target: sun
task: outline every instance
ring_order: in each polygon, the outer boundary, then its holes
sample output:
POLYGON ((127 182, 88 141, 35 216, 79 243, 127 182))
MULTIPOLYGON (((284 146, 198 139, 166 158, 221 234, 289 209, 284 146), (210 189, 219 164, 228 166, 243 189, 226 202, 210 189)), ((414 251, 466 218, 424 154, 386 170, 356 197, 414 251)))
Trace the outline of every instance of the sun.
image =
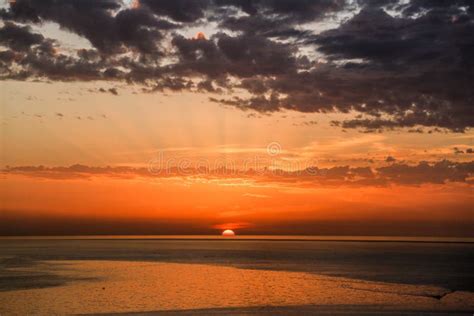
POLYGON ((235 234, 233 230, 232 230, 226 229, 228 230, 224 230, 222 234, 222 236, 227 237, 231 237, 235 236, 235 234))
POLYGON ((196 40, 206 40, 206 37, 204 33, 202 32, 198 32, 193 39, 196 40))

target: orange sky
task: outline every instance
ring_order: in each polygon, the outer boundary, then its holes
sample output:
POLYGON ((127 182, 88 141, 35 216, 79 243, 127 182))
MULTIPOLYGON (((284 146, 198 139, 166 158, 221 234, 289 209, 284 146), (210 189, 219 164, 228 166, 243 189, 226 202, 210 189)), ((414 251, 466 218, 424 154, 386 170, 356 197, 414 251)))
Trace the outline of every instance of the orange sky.
MULTIPOLYGON (((124 88, 120 96, 86 93, 89 85, 4 82, 2 165, 13 167, 42 165, 53 168, 81 164, 89 167, 124 166, 146 170, 132 173, 96 174, 90 171, 76 173, 70 170, 54 173, 4 171, 1 182, 2 215, 10 221, 21 221, 29 218, 38 224, 44 217, 57 224, 47 228, 52 233, 67 233, 68 218, 103 222, 93 230, 73 228, 73 232, 95 233, 123 231, 137 233, 161 233, 163 223, 171 222, 179 233, 212 233, 229 227, 241 233, 366 234, 450 235, 471 233, 465 229, 466 223, 472 223, 473 215, 469 207, 473 201, 471 181, 448 181, 439 184, 422 173, 417 183, 399 183, 391 178, 379 183, 369 179, 357 184, 344 180, 308 181, 303 175, 281 180, 237 174, 202 175, 184 171, 172 177, 156 174, 160 169, 173 167, 192 168, 278 169, 295 171, 314 166, 329 168, 340 166, 382 168, 398 163, 415 166, 421 161, 439 162, 445 159, 461 163, 470 161, 471 156, 453 153, 453 146, 464 150, 472 144, 472 133, 458 134, 415 134, 401 131, 378 134, 364 134, 337 130, 328 123, 336 115, 287 113, 260 117, 247 117, 247 113, 207 103, 205 96, 197 94, 133 95, 133 87, 124 88), (156 222, 156 228, 139 226, 140 221, 156 222), (311 120, 319 121, 314 125, 300 124, 311 120), (387 162, 387 156, 395 157, 395 162, 387 162), (119 225, 110 220, 126 222, 119 225)), ((31 223, 24 228, 23 234, 44 232, 31 223)))
MULTIPOLYGON (((445 79, 451 85, 439 90, 441 74, 418 90, 410 84, 417 75, 426 80, 434 65, 430 59, 414 67, 409 63, 420 59, 423 45, 413 48, 414 56, 397 56, 408 70, 393 71, 392 56, 359 56, 364 50, 345 56, 333 38, 356 35, 365 39, 367 20, 400 25, 406 22, 392 12, 336 5, 322 8, 330 15, 322 16, 312 7, 287 13, 265 2, 253 13, 236 4, 229 4, 239 17, 248 18, 252 14, 286 18, 294 29, 277 31, 283 36, 304 30, 325 40, 326 50, 300 44, 290 35, 288 48, 284 39, 258 34, 258 30, 229 30, 225 14, 204 22, 212 8, 195 8, 195 15, 182 16, 171 9, 149 7, 126 1, 111 9, 86 7, 112 26, 110 32, 122 29, 124 20, 134 36, 125 31, 112 38, 101 30, 90 31, 80 18, 70 20, 55 16, 36 2, 40 23, 16 15, 26 10, 10 11, 12 21, 0 22, 0 31, 6 40, 0 41, 0 51, 5 54, 0 83, 0 234, 35 234, 176 233, 213 234, 228 228, 242 234, 421 235, 474 235, 473 191, 474 169, 472 118, 464 101, 473 99, 465 90, 457 90, 456 78, 445 79), (113 73, 128 67, 122 77, 106 80, 106 67, 113 73), (56 65, 65 60, 65 69, 41 67, 41 61, 56 65), (181 78, 190 88, 172 89, 181 78), (374 72, 358 70, 370 61, 374 72), (394 78, 393 91, 381 85, 394 78), (22 77, 20 71, 29 68, 31 77, 22 77), (247 50, 241 56, 233 51, 243 47, 247 50), (27 44, 21 46, 18 38, 22 33, 27 44), (79 66, 100 67, 89 72, 79 66), (29 65, 31 53, 39 59, 29 65), (266 85, 263 92, 258 92, 258 83, 266 85), (385 126, 370 129, 374 122, 385 126), (357 128, 358 124, 367 124, 366 129, 357 128), (305 86, 311 78, 315 86, 305 86), (170 21, 175 24, 158 29, 170 21), (10 59, 7 48, 15 52, 10 59), (199 85, 211 84, 207 90, 199 85), (161 76, 146 77, 155 72, 161 76)), ((425 52, 421 56, 440 55, 438 63, 452 59, 453 49, 446 49, 452 41, 442 36, 451 33, 443 29, 438 40, 441 52, 425 52)), ((445 66, 445 76, 462 71, 449 66, 445 66)), ((449 17, 445 26, 449 30, 456 21, 449 17)), ((13 2, 1 8, 22 6, 13 2)))

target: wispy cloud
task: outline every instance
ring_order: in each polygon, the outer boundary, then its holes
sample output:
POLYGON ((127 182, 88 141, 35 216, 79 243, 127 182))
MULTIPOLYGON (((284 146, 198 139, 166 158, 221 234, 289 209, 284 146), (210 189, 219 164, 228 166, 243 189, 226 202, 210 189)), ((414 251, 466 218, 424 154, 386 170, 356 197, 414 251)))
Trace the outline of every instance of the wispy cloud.
MULTIPOLYGON (((189 181, 213 181, 223 186, 247 186, 251 183, 277 183, 289 185, 316 186, 339 186, 343 185, 358 186, 384 186, 393 184, 406 185, 419 185, 427 183, 438 184, 444 184, 450 182, 473 184, 474 168, 474 161, 468 162, 454 162, 446 160, 431 163, 427 162, 422 162, 412 165, 405 163, 399 163, 390 159, 391 164, 377 168, 340 166, 328 168, 319 168, 314 166, 299 170, 289 171, 278 169, 244 170, 223 168, 211 169, 186 167, 186 168, 173 167, 166 169, 137 168, 124 166, 118 167, 94 167, 82 165, 74 165, 67 167, 26 166, 10 167, 2 170, 2 175, 7 176, 18 175, 36 178, 57 179, 85 179, 95 177, 108 177, 122 179, 139 177, 146 178, 180 178, 189 181)), ((267 196, 245 192, 244 196, 258 198, 264 198, 267 196)))

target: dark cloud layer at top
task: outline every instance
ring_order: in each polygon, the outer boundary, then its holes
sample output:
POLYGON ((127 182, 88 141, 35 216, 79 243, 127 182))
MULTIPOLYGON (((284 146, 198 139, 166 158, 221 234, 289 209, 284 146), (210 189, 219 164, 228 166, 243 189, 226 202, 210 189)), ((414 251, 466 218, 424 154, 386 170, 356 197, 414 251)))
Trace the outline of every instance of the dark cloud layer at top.
POLYGON ((237 92, 242 90, 248 93, 222 97, 212 97, 214 101, 244 109, 268 112, 289 109, 304 112, 358 112, 362 115, 351 120, 334 123, 344 128, 357 128, 369 131, 405 127, 427 126, 461 132, 474 125, 474 93, 472 87, 474 71, 474 4, 465 0, 442 1, 412 0, 407 3, 394 0, 377 1, 359 0, 356 4, 341 0, 268 0, 248 1, 226 0, 186 0, 164 1, 141 0, 139 8, 128 7, 118 0, 83 1, 65 0, 17 0, 0 12, 3 22, 0 33, 0 76, 4 79, 24 80, 42 78, 52 80, 119 80, 143 84, 146 91, 169 89, 216 92, 237 92), (58 23, 60 27, 87 39, 93 48, 67 53, 61 51, 59 42, 33 30, 27 25, 37 25, 48 21, 58 23), (209 38, 190 39, 179 34, 180 30, 213 22, 220 31, 209 38), (318 31, 318 24, 324 26, 337 16, 345 22, 323 32, 318 31))

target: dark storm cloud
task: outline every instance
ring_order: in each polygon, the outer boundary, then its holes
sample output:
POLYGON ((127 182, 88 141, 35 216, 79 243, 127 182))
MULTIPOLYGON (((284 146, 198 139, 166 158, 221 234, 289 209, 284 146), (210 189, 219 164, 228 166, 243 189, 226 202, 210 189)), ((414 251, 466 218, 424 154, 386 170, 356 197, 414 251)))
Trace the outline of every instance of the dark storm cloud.
POLYGON ((56 52, 56 42, 37 33, 32 31, 29 27, 20 25, 7 21, 0 29, 0 44, 8 48, 0 53, 0 66, 2 78, 10 78, 21 80, 32 78, 46 78, 54 80, 95 80, 103 76, 101 69, 107 65, 98 58, 92 60, 91 53, 84 53, 85 50, 78 51, 77 56, 73 56, 62 54, 56 52))
POLYGON ((288 18, 269 18, 258 16, 245 16, 243 17, 228 17, 221 21, 221 26, 233 31, 242 32, 246 34, 259 35, 270 37, 287 38, 294 38, 296 39, 311 35, 311 31, 304 31, 294 28, 288 18))
POLYGON ((382 10, 369 8, 364 10, 339 28, 325 32, 315 39, 318 49, 324 53, 332 60, 343 60, 360 59, 362 63, 344 66, 346 75, 356 72, 364 73, 374 81, 369 82, 362 78, 350 88, 357 88, 360 95, 354 89, 352 98, 353 106, 358 111, 377 114, 384 113, 392 115, 391 119, 355 120, 343 123, 345 128, 358 127, 374 128, 399 126, 410 127, 417 125, 436 126, 459 130, 472 126, 474 119, 472 108, 474 97, 474 92, 471 88, 474 71, 474 64, 471 57, 474 52, 474 31, 473 16, 459 8, 445 11, 433 10, 416 19, 393 18, 382 10))
POLYGON ((241 77, 249 77, 257 75, 277 75, 296 71, 296 60, 294 56, 295 48, 289 45, 278 43, 263 37, 258 36, 244 35, 234 37, 221 34, 218 38, 217 44, 220 50, 229 62, 228 73, 241 77))
POLYGON ((205 12, 209 7, 212 1, 208 0, 175 0, 171 1, 165 0, 140 0, 141 4, 145 5, 151 9, 155 14, 167 16, 178 22, 193 22, 199 19, 204 17, 205 12))
POLYGON ((164 1, 141 0, 139 8, 127 8, 119 0, 47 1, 17 0, 0 12, 4 23, 0 30, 0 44, 6 48, 0 52, 0 70, 2 78, 21 80, 39 78, 54 80, 103 80, 142 83, 146 92, 166 89, 174 91, 233 92, 242 90, 251 94, 247 98, 242 94, 212 100, 226 105, 263 112, 272 112, 287 109, 303 112, 358 112, 364 115, 333 124, 346 129, 355 128, 369 132, 402 127, 417 130, 422 126, 462 132, 474 125, 474 90, 472 84, 474 77, 474 6, 471 1, 456 0, 450 1, 413 0, 408 2, 360 0, 356 4, 337 0, 266 0, 248 1, 226 0, 186 0, 164 1), (78 34, 91 42, 92 49, 78 49, 75 55, 57 51, 58 42, 23 25, 38 24, 47 21, 55 22, 63 29, 78 34), (219 32, 207 38, 191 39, 179 34, 189 27, 204 26, 211 22, 218 26, 219 32), (318 32, 318 23, 323 25, 339 14, 343 23, 323 32, 318 32))
POLYGON ((219 23, 221 27, 234 31, 250 35, 257 35, 285 40, 297 41, 311 35, 311 31, 307 30, 303 30, 298 26, 302 23, 319 21, 328 16, 342 10, 348 5, 348 1, 342 0, 267 0, 247 1, 223 0, 215 2, 222 5, 226 4, 232 7, 241 9, 247 15, 237 15, 232 12, 225 11, 215 19, 219 23))
POLYGON ((61 27, 85 37, 96 47, 103 49, 111 49, 116 47, 116 35, 114 31, 114 20, 108 10, 118 9, 118 4, 114 1, 94 1, 90 0, 80 1, 59 1, 49 0, 43 1, 23 0, 10 3, 10 10, 3 14, 5 18, 9 18, 22 22, 33 22, 52 21, 58 23, 61 27))
POLYGON ((23 51, 29 50, 31 46, 40 44, 44 42, 45 38, 39 34, 31 33, 31 28, 28 26, 19 26, 13 23, 6 22, 4 26, 0 30, 0 44, 10 47, 14 50, 23 51))
POLYGON ((348 1, 342 0, 258 0, 217 0, 215 4, 235 6, 251 16, 274 16, 287 17, 299 22, 305 22, 317 20, 323 17, 326 13, 335 12, 344 8, 348 1))
POLYGON ((11 3, 9 11, 3 11, 2 15, 6 20, 10 19, 22 22, 37 22, 50 21, 58 23, 61 27, 88 39, 94 47, 104 53, 120 52, 122 45, 135 48, 144 53, 156 52, 157 42, 163 37, 159 30, 168 30, 176 26, 174 24, 158 18, 149 11, 140 9, 132 10, 124 9, 116 13, 121 7, 121 2, 114 0, 84 0, 80 1, 68 0, 61 1, 49 0, 42 1, 26 0, 19 0, 11 3))
MULTIPOLYGON (((433 10, 416 19, 394 18, 381 9, 369 8, 364 9, 358 14, 339 27, 309 38, 308 41, 316 46, 318 50, 326 55, 328 62, 309 71, 291 75, 280 76, 264 84, 272 87, 274 91, 289 95, 275 104, 274 110, 285 108, 308 112, 322 112, 336 110, 343 112, 354 110, 367 114, 370 118, 343 121, 342 128, 364 128, 369 130, 400 127, 413 127, 417 125, 444 127, 456 131, 462 131, 474 124, 474 112, 472 108, 474 100, 474 92, 471 87, 474 71, 472 58, 474 51, 474 27, 472 15, 459 8, 454 12, 451 6, 451 11, 441 12, 433 10), (390 118, 379 118, 384 113, 390 118)), ((249 99, 240 103, 240 107, 253 107, 253 102, 249 99)), ((262 109, 257 105, 256 110, 262 109)))
POLYGON ((216 77, 224 75, 230 75, 242 78, 246 78, 261 75, 275 75, 296 71, 296 60, 294 56, 294 48, 288 45, 272 41, 264 37, 258 36, 246 35, 230 36, 223 33, 219 33, 210 40, 202 39, 189 39, 182 36, 177 36, 173 38, 172 42, 177 48, 180 61, 173 69, 175 72, 197 74, 205 75, 211 77, 216 77))

